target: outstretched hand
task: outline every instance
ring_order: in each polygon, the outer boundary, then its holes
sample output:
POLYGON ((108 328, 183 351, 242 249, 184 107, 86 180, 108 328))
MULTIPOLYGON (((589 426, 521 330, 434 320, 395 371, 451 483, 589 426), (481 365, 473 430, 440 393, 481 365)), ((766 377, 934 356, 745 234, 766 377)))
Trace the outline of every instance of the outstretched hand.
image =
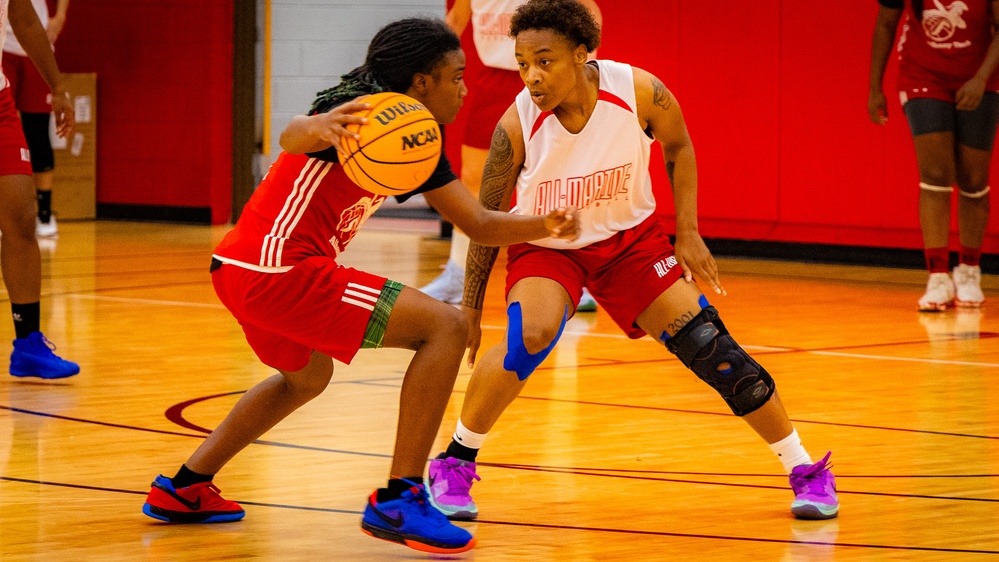
POLYGON ((698 232, 688 232, 682 233, 678 232, 676 237, 675 254, 678 264, 682 268, 686 282, 692 282, 695 277, 700 280, 708 283, 715 293, 722 295, 727 295, 719 280, 716 262, 698 232))
POLYGON ((369 103, 353 101, 337 106, 328 112, 312 115, 312 123, 315 137, 332 145, 343 158, 349 155, 344 145, 344 138, 359 139, 359 135, 345 128, 350 124, 365 124, 367 119, 353 114, 371 108, 369 103))
POLYGON ((545 217, 544 224, 551 238, 563 239, 572 241, 578 238, 580 234, 579 230, 578 209, 574 206, 562 207, 552 211, 545 217))

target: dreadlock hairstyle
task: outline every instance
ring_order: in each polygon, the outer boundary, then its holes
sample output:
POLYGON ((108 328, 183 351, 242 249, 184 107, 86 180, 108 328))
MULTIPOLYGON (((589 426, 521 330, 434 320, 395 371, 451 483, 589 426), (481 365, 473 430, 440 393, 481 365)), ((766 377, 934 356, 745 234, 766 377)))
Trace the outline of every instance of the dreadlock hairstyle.
POLYGON ((532 30, 551 30, 565 37, 577 45, 582 44, 586 46, 588 52, 593 52, 600 44, 600 27, 587 8, 575 0, 530 0, 516 10, 511 20, 510 35, 514 37, 523 31, 532 30))
POLYGON ((410 87, 414 75, 418 73, 431 74, 442 62, 447 53, 460 49, 460 40, 442 20, 429 18, 408 18, 388 24, 377 32, 369 44, 364 64, 341 76, 341 82, 334 87, 317 93, 317 97, 312 105, 309 115, 326 112, 339 105, 359 96, 383 91, 404 92, 410 87))

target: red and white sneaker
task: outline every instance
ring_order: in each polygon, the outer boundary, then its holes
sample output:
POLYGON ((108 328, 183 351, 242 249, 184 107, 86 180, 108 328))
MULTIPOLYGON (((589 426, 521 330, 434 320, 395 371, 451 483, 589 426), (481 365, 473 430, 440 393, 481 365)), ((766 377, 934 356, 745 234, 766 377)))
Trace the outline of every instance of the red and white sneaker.
POLYGON ((203 482, 175 490, 171 478, 159 475, 153 482, 142 511, 148 516, 158 520, 176 523, 213 523, 237 521, 244 517, 245 512, 238 503, 221 498, 219 489, 210 482, 203 482))

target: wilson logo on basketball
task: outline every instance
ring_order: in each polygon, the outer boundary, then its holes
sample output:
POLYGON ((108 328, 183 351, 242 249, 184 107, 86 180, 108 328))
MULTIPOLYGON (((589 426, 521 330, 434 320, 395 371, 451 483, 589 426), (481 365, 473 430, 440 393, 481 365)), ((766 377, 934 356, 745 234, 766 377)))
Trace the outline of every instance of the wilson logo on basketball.
POLYGON ((376 115, 375 118, 382 126, 387 125, 392 121, 398 117, 414 111, 427 110, 422 104, 412 104, 404 102, 400 102, 395 105, 386 108, 376 115))
POLYGON ((402 149, 405 150, 423 146, 428 143, 437 142, 439 139, 439 133, 436 127, 425 131, 402 137, 402 149))

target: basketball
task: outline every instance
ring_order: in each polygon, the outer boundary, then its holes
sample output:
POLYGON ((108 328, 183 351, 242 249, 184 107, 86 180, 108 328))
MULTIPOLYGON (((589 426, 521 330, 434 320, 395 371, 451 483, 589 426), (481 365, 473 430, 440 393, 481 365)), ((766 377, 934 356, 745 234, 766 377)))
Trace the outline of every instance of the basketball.
POLYGON ((349 155, 342 165, 348 177, 361 188, 375 194, 389 196, 405 194, 419 187, 429 178, 436 168, 442 151, 442 140, 439 127, 432 114, 418 101, 408 96, 393 92, 383 92, 358 99, 371 105, 369 109, 355 114, 369 119, 365 125, 351 124, 345 128, 360 135, 359 139, 344 137, 344 147, 349 155))

